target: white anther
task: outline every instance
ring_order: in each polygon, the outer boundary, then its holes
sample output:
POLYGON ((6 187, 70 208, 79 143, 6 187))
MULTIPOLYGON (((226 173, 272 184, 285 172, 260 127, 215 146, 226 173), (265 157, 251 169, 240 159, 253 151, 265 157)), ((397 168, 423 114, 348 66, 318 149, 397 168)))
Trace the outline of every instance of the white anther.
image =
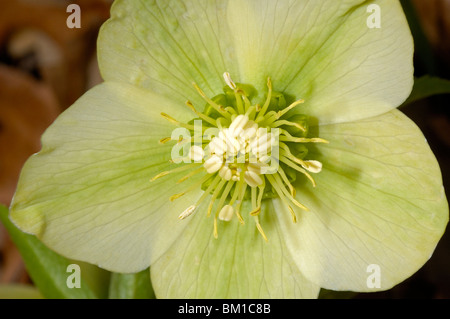
POLYGON ((228 86, 233 90, 235 90, 237 87, 233 81, 232 82, 231 75, 227 72, 226 71, 223 75, 225 81, 228 86))
POLYGON ((250 121, 245 125, 243 133, 242 132, 241 136, 248 141, 255 137, 257 132, 258 126, 255 122, 251 121, 250 121))
POLYGON ((183 219, 187 218, 188 217, 194 213, 197 207, 198 206, 192 205, 190 206, 184 211, 180 214, 178 218, 182 220, 183 219))
POLYGON ((236 117, 230 125, 229 128, 230 135, 233 137, 235 137, 240 136, 244 129, 249 120, 248 116, 244 115, 241 114, 236 117))
POLYGON ((262 135, 258 138, 253 140, 251 144, 250 145, 251 152, 254 154, 261 154, 261 156, 267 155, 270 149, 271 149, 272 141, 271 135, 270 133, 268 134, 262 135))
POLYGON ((203 149, 202 148, 202 147, 194 145, 190 148, 189 157, 189 158, 195 162, 200 162, 202 161, 205 154, 203 149))
POLYGON ((224 165, 219 171, 219 176, 224 179, 230 181, 232 177, 232 173, 231 169, 227 166, 224 165))
MULTIPOLYGON (((271 157, 268 155, 264 155, 260 157, 259 160, 260 163, 267 164, 271 161, 271 157)), ((268 165, 263 165, 266 166, 268 165)))
POLYGON ((259 174, 256 173, 252 171, 246 171, 244 174, 244 178, 247 184, 251 187, 256 187, 262 184, 263 182, 263 181, 259 174))
POLYGON ((263 127, 259 127, 257 130, 256 135, 258 137, 260 137, 268 134, 268 129, 263 127))
POLYGON ((261 174, 261 170, 260 166, 255 163, 256 164, 249 164, 247 167, 247 171, 250 171, 255 173, 259 175, 261 174))
POLYGON ((225 142, 222 138, 214 137, 210 143, 209 144, 210 149, 211 153, 217 154, 217 155, 221 156, 226 152, 227 146, 225 142))
POLYGON ((310 172, 315 173, 317 173, 321 172, 322 168, 322 163, 318 161, 314 160, 310 160, 308 161, 304 161, 304 164, 301 166, 303 167, 310 172))
POLYGON ((236 156, 238 152, 240 149, 240 144, 238 140, 234 137, 233 137, 228 129, 225 129, 219 133, 219 138, 221 138, 226 144, 226 155, 229 156, 236 156))
POLYGON ((221 210, 219 213, 219 219, 223 221, 231 221, 232 218, 234 214, 234 208, 230 205, 225 205, 221 210))
POLYGON ((223 159, 220 157, 216 155, 212 155, 209 159, 205 161, 204 166, 206 170, 209 174, 212 174, 218 171, 219 171, 223 164, 223 159))

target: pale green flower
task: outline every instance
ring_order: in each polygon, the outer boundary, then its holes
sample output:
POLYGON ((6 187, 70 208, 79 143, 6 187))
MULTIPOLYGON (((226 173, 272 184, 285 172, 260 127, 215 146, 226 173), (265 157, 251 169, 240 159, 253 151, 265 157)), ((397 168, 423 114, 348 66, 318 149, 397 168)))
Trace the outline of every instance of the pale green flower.
POLYGON ((129 1, 114 2, 111 19, 101 28, 98 45, 100 69, 106 82, 89 91, 57 119, 44 135, 42 150, 25 164, 11 209, 11 218, 22 230, 34 234, 50 247, 66 257, 89 262, 115 272, 136 272, 151 266, 152 281, 157 297, 253 298, 317 297, 320 287, 336 290, 370 291, 388 289, 412 275, 429 259, 448 222, 448 207, 437 162, 420 130, 396 108, 409 96, 413 82, 413 42, 399 1, 325 0, 239 0, 129 1), (257 128, 281 128, 278 171, 260 174, 268 158, 256 157, 257 163, 224 164, 220 146, 208 144, 217 157, 208 157, 200 146, 190 148, 189 140, 179 141, 188 145, 189 159, 200 160, 197 164, 171 163, 171 152, 178 142, 169 140, 176 124, 190 129, 194 118, 203 118, 203 125, 218 126, 222 135, 214 144, 229 138, 237 150, 246 146, 243 136, 254 137, 257 128), (378 4, 382 14, 381 28, 369 28, 367 7, 372 3, 378 4), (379 266, 380 287, 368 285, 370 265, 379 266), (211 197, 215 204, 207 217, 211 197))

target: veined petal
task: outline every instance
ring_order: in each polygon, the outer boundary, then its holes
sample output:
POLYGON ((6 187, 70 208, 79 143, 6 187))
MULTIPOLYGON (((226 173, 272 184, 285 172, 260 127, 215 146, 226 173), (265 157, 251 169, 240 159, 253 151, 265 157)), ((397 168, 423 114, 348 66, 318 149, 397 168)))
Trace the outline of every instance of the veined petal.
MULTIPOLYGON (((331 142, 325 146, 317 145, 317 150, 311 150, 312 157, 323 163, 323 170, 315 176, 317 187, 313 189, 306 183, 297 186, 297 199, 311 210, 300 214, 297 225, 292 223, 288 212, 277 214, 289 249, 299 268, 308 279, 325 288, 337 290, 371 291, 388 289, 412 275, 429 259, 448 222, 448 206, 437 162, 420 130, 401 112, 395 110, 383 115, 358 122, 320 126, 320 136, 331 142), (379 270, 379 288, 371 281, 374 269, 379 270)), ((275 199, 275 208, 283 209, 275 199)))
POLYGON ((304 114, 318 118, 321 124, 344 122, 380 115, 400 105, 410 94, 413 83, 413 41, 399 1, 395 0, 366 1, 360 0, 337 1, 333 0, 317 0, 313 1, 301 0, 231 0, 228 11, 229 23, 235 42, 235 50, 242 81, 253 84, 261 90, 265 85, 268 75, 272 78, 274 90, 287 93, 306 102, 299 109, 304 114), (378 11, 382 28, 369 28, 371 20, 378 11))
POLYGON ((185 195, 184 201, 169 202, 169 196, 181 191, 176 182, 185 172, 171 175, 151 183, 150 179, 159 173, 178 166, 169 163, 172 143, 161 145, 157 142, 163 136, 170 136, 174 126, 159 115, 162 110, 175 113, 182 120, 189 119, 188 115, 179 111, 177 105, 162 97, 121 83, 104 83, 90 90, 56 120, 43 136, 41 152, 31 157, 24 166, 11 208, 11 219, 22 230, 34 234, 50 247, 66 257, 86 261, 116 272, 133 272, 146 268, 167 249, 187 223, 179 221, 177 217, 186 207, 186 202, 195 201, 200 192, 195 191, 185 195))
POLYGON ((198 211, 190 225, 166 254, 162 258, 152 265, 152 284, 158 298, 317 298, 320 287, 309 282, 300 272, 295 265, 286 247, 271 204, 269 203, 261 211, 261 224, 269 239, 268 243, 264 241, 256 228, 252 219, 245 213, 250 211, 249 205, 243 203, 243 213, 248 220, 245 225, 241 225, 236 218, 228 222, 219 221, 219 236, 216 240, 213 235, 213 219, 205 217, 206 213, 204 208, 198 211))
POLYGON ((221 92, 224 85, 222 74, 226 71, 236 74, 235 57, 225 16, 228 1, 218 0, 204 0, 200 1, 186 0, 155 0, 151 1, 127 0, 119 0, 114 2, 111 12, 111 19, 104 24, 99 35, 98 45, 99 63, 104 80, 125 82, 161 93, 182 104, 189 98, 201 108, 204 104, 192 85, 194 81, 210 96, 214 96, 221 92))

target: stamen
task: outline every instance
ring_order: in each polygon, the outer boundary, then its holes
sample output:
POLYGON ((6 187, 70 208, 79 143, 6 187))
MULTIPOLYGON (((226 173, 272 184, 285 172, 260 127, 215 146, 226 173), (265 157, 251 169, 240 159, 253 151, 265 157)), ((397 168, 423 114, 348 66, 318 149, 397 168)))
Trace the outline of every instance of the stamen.
POLYGON ((172 172, 170 171, 166 171, 162 172, 153 177, 150 181, 152 181, 152 182, 160 178, 170 174, 172 172))
POLYGON ((234 91, 236 102, 236 103, 238 114, 242 114, 246 112, 245 111, 242 99, 241 100, 241 96, 237 89, 234 90, 234 91))
POLYGON ((244 184, 244 181, 239 179, 235 188, 233 194, 229 203, 231 205, 233 205, 238 198, 239 195, 241 191, 244 184))
POLYGON ((231 76, 229 72, 225 72, 223 75, 224 79, 226 83, 232 90, 236 90, 237 88, 236 84, 235 84, 231 78, 231 76))
POLYGON ((170 197, 170 201, 173 201, 196 189, 196 188, 200 187, 200 185, 207 181, 210 177, 209 175, 204 175, 200 180, 193 184, 185 191, 181 193, 173 195, 170 197))
POLYGON ((266 186, 265 179, 264 177, 263 180, 263 185, 262 183, 259 187, 258 185, 259 191, 259 193, 257 201, 257 207, 261 207, 262 203, 262 199, 264 194, 265 184, 266 186))
POLYGON ((219 134, 219 138, 220 138, 225 142, 227 149, 226 147, 227 156, 231 156, 233 157, 237 155, 241 145, 237 139, 231 135, 233 133, 228 129, 224 129, 226 130, 222 130, 219 134))
POLYGON ((255 217, 256 226, 259 232, 266 242, 268 242, 268 239, 262 228, 261 224, 260 226, 259 218, 260 217, 256 216, 255 217))
POLYGON ((301 165, 302 167, 310 172, 315 173, 319 173, 322 169, 322 163, 318 161, 312 160, 304 161, 296 157, 292 154, 287 146, 283 143, 282 149, 280 153, 280 155, 282 155, 294 162, 301 165))
POLYGON ((202 119, 206 121, 215 127, 217 127, 217 125, 216 120, 202 113, 198 112, 190 101, 187 101, 186 104, 194 113, 202 119))
POLYGON ((198 206, 192 205, 190 206, 177 217, 181 220, 182 220, 188 217, 194 213, 197 207, 198 206))
POLYGON ((245 140, 243 141, 248 141, 255 136, 258 130, 258 126, 255 122, 251 121, 250 121, 245 125, 243 133, 242 132, 241 137, 245 140))
POLYGON ((228 182, 221 196, 218 204, 218 208, 216 214, 217 215, 218 215, 226 199, 229 194, 232 187, 235 183, 234 181, 228 181, 228 182))
POLYGON ((260 175, 252 171, 246 171, 244 175, 244 178, 247 184, 251 187, 256 187, 262 184, 263 183, 262 179, 260 175))
POLYGON ((246 113, 249 112, 251 105, 251 103, 248 98, 242 90, 240 92, 245 105, 245 111, 246 113))
POLYGON ((267 133, 265 130, 260 128, 258 131, 258 137, 256 138, 250 143, 250 147, 253 154, 258 155, 267 155, 268 152, 271 148, 272 142, 274 142, 274 138, 273 138, 271 133, 267 133))
POLYGON ((291 105, 280 111, 276 112, 275 112, 269 116, 269 115, 271 112, 268 113, 264 120, 261 124, 266 126, 269 125, 273 125, 271 124, 280 118, 292 109, 300 104, 304 103, 304 100, 300 100, 293 102, 291 105))
POLYGON ((250 212, 250 216, 257 216, 259 215, 261 211, 261 207, 259 206, 258 205, 255 209, 250 212))
POLYGON ((151 179, 149 180, 152 182, 160 178, 173 173, 181 172, 188 169, 195 167, 196 167, 199 165, 201 165, 201 163, 191 163, 193 164, 184 165, 171 170, 162 172, 155 176, 151 179))
POLYGON ((189 153, 189 158, 195 162, 197 163, 202 161, 205 154, 203 148, 199 146, 195 145, 191 147, 189 153))
POLYGON ((224 110, 223 106, 221 106, 216 103, 206 96, 206 95, 200 88, 196 83, 193 83, 193 86, 206 102, 210 105, 220 114, 224 117, 228 119, 232 118, 231 117, 231 115, 227 112, 224 110))
POLYGON ((252 209, 253 211, 257 209, 257 189, 256 187, 252 187, 251 190, 251 199, 252 209))
POLYGON ((309 209, 305 206, 300 203, 289 193, 285 187, 284 187, 279 175, 278 174, 274 174, 273 176, 275 181, 279 187, 290 201, 296 205, 298 207, 306 211, 309 211, 309 209))
POLYGON ((259 215, 261 208, 262 207, 257 207, 257 205, 256 192, 257 190, 254 186, 251 190, 251 194, 252 212, 249 214, 255 218, 256 227, 266 242, 268 241, 267 237, 264 232, 260 224, 259 219, 259 215))
POLYGON ((285 120, 279 120, 272 123, 272 127, 279 127, 284 125, 288 126, 292 126, 296 127, 301 130, 301 131, 306 132, 306 128, 299 124, 294 122, 292 122, 285 120))
POLYGON ((222 178, 228 181, 232 179, 232 170, 227 166, 221 166, 223 167, 219 170, 219 174, 218 175, 222 178))
POLYGON ((193 176, 204 171, 204 167, 202 166, 186 175, 176 182, 176 184, 179 184, 183 182, 193 176))
POLYGON ((197 201, 195 205, 195 206, 199 206, 204 199, 209 195, 212 190, 213 189, 214 189, 221 179, 217 174, 216 176, 212 182, 205 191, 202 195, 197 201))
POLYGON ((278 118, 282 117, 284 115, 292 109, 297 106, 304 103, 305 101, 302 99, 301 99, 294 102, 289 106, 282 110, 278 112, 278 118))
POLYGON ((160 145, 161 144, 165 144, 173 139, 170 138, 172 137, 166 137, 159 140, 160 145))
POLYGON ((211 153, 221 156, 226 152, 227 147, 225 141, 222 139, 218 137, 214 137, 208 145, 210 149, 211 153))
POLYGON ((266 115, 262 117, 258 116, 255 121, 257 123, 261 126, 268 126, 264 123, 266 123, 266 119, 267 120, 275 116, 276 116, 277 112, 273 111, 269 111, 266 115))
POLYGON ((213 193, 211 198, 210 203, 208 207, 207 216, 209 217, 211 214, 212 208, 215 201, 220 192, 227 181, 222 179, 221 179, 219 184, 213 193))
POLYGON ((225 205, 220 211, 218 216, 220 220, 225 221, 231 221, 232 218, 234 214, 234 210, 232 206, 230 205, 225 205))
POLYGON ((214 218, 214 236, 217 240, 218 236, 217 223, 217 219, 223 207, 223 205, 232 187, 235 182, 231 181, 229 181, 223 192, 219 201, 218 208, 214 218))
POLYGON ((253 120, 255 117, 257 110, 257 105, 255 106, 250 106, 247 110, 246 108, 246 113, 244 114, 253 120))
POLYGON ((267 82, 268 92, 267 97, 265 103, 262 108, 258 115, 257 119, 259 118, 263 119, 266 112, 270 104, 272 95, 272 84, 271 79, 272 78, 268 77, 267 82))
POLYGON ((308 161, 303 161, 302 160, 303 164, 302 166, 310 172, 314 173, 318 173, 321 172, 323 166, 321 162, 314 160, 306 160, 308 161))
POLYGON ((235 109, 231 107, 226 107, 225 110, 229 113, 233 115, 231 116, 236 115, 237 115, 237 113, 235 109))
POLYGON ((241 115, 243 114, 239 115, 232 121, 232 122, 229 127, 229 131, 232 137, 236 137, 242 134, 244 128, 249 121, 249 117, 246 115, 241 115))
POLYGON ((291 192, 292 197, 295 197, 296 193, 295 189, 290 182, 287 177, 284 171, 280 166, 278 172, 279 173, 281 177, 284 182, 288 187, 290 190, 290 194, 291 192))
POLYGON ((239 186, 238 203, 236 207, 235 212, 241 224, 244 225, 244 221, 240 213, 240 210, 246 190, 248 186, 247 184, 243 182, 242 175, 241 173, 241 177, 240 182, 242 186, 240 188, 239 186))
MULTIPOLYGON (((285 196, 286 192, 283 192, 284 187, 280 187, 276 181, 272 176, 268 175, 267 177, 272 186, 279 196, 281 200, 288 209, 290 211, 292 218, 293 222, 296 223, 297 221, 297 219, 294 211, 291 206, 290 208, 289 202, 288 202, 286 197, 285 196)), ((307 211, 306 207, 305 208, 307 211)))
MULTIPOLYGON (((173 124, 177 126, 186 128, 186 129, 194 131, 195 128, 194 125, 192 125, 180 122, 176 120, 170 116, 165 113, 161 113, 161 116, 173 124)), ((202 128, 203 131, 206 128, 202 128)))
POLYGON ((209 159, 205 161, 204 166, 206 170, 209 174, 212 174, 218 171, 219 171, 223 164, 223 159, 216 155, 212 155, 209 159))
POLYGON ((307 173, 307 171, 294 163, 290 160, 284 156, 280 156, 280 161, 284 163, 298 171, 306 176, 311 182, 314 188, 315 186, 316 188, 316 184, 314 180, 311 175, 307 173))
POLYGON ((280 129, 280 138, 279 136, 280 141, 294 142, 299 143, 318 143, 329 144, 329 142, 328 141, 321 138, 307 138, 297 137, 293 137, 290 133, 283 129, 280 129))

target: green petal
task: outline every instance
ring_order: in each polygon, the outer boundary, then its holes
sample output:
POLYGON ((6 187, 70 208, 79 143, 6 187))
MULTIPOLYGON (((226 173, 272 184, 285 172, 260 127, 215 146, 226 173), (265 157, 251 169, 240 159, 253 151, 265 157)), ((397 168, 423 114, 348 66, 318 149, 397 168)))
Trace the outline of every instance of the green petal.
POLYGON ((187 99, 204 104, 192 85, 193 80, 211 97, 221 93, 225 84, 222 76, 225 71, 235 74, 235 58, 231 44, 230 36, 225 19, 225 15, 228 1, 219 0, 185 1, 176 0, 136 1, 115 1, 111 13, 112 18, 102 26, 98 42, 99 63, 102 75, 107 80, 127 82, 137 86, 155 91, 170 97, 181 104, 187 99))
POLYGON ((192 221, 170 250, 159 260, 152 265, 152 282, 157 298, 164 298, 317 298, 320 287, 306 280, 295 265, 284 243, 280 228, 277 223, 272 205, 264 206, 261 215, 261 224, 270 241, 265 242, 259 233, 252 218, 248 218, 249 206, 244 204, 243 215, 246 220, 245 225, 241 225, 235 217, 231 222, 219 222, 218 231, 220 236, 216 240, 213 235, 213 217, 207 218, 204 210, 200 210, 192 217, 192 221))
POLYGON ((393 0, 370 1, 356 0, 339 1, 331 0, 299 1, 277 0, 231 0, 229 7, 229 22, 235 42, 235 50, 242 81, 253 84, 260 89, 265 87, 266 78, 270 76, 276 91, 283 92, 306 101, 301 108, 301 112, 317 118, 324 124, 350 121, 380 115, 398 106, 409 96, 413 83, 413 44, 411 35, 399 1, 393 0), (369 4, 377 3, 381 11, 381 28, 370 29, 366 24, 372 13, 367 12, 369 4))
MULTIPOLYGON (((388 289, 412 275, 430 258, 448 222, 448 208, 438 164, 422 134, 415 124, 400 112, 395 110, 378 117, 351 123, 320 126, 320 136, 331 142, 311 151, 310 157, 323 162, 323 171, 314 176, 318 187, 313 188, 306 184, 297 186, 297 199, 309 208, 310 212, 299 212, 299 222, 293 225, 288 211, 278 214, 289 248, 299 268, 308 279, 325 288, 335 290, 370 291, 388 289), (380 287, 373 281, 379 273, 380 287), (376 272, 372 265, 380 268, 376 272)), ((278 200, 273 202, 281 210, 278 200)))
MULTIPOLYGON (((105 83, 89 91, 57 119, 44 135, 42 151, 29 159, 23 169, 11 209, 11 218, 22 230, 34 234, 54 250, 67 257, 92 263, 116 272, 134 272, 146 268, 167 249, 186 224, 178 220, 178 215, 199 195, 197 191, 188 194, 181 200, 170 202, 169 197, 185 188, 185 184, 176 185, 176 181, 187 172, 170 175, 153 182, 149 180, 159 173, 178 166, 169 162, 172 145, 161 145, 157 142, 163 137, 170 136, 174 126, 160 116, 161 110, 187 121, 190 117, 176 105, 162 97, 124 84, 105 83)), ((195 182, 195 177, 184 183, 195 182)))

